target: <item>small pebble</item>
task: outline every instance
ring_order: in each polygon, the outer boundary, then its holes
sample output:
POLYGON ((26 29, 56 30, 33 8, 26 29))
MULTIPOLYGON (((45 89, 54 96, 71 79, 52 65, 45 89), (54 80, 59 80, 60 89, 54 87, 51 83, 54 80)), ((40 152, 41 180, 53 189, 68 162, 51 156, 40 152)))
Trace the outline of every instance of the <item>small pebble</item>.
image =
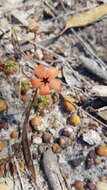
POLYGON ((64 101, 66 101, 72 103, 76 103, 77 101, 74 97, 70 96, 64 96, 64 101))
POLYGON ((44 32, 39 32, 40 37, 42 40, 46 38, 46 36, 44 32))
POLYGON ((53 103, 57 103, 59 101, 59 97, 60 98, 58 93, 54 92, 52 95, 53 103))
POLYGON ((4 130, 8 130, 9 126, 8 122, 4 120, 3 119, 1 124, 4 130))
POLYGON ((71 161, 71 165, 74 167, 78 167, 84 160, 84 158, 78 158, 76 159, 71 161))
POLYGON ((70 138, 65 137, 60 137, 59 142, 59 143, 62 149, 63 148, 67 148, 68 146, 72 144, 72 139, 70 138))
POLYGON ((53 152, 56 153, 61 153, 62 149, 59 144, 56 143, 52 145, 53 152))
POLYGON ((87 184, 87 186, 89 189, 90 190, 96 190, 96 186, 92 183, 91 182, 87 184))
POLYGON ((87 158, 86 163, 86 168, 88 169, 92 168, 92 167, 94 163, 93 159, 87 158))
POLYGON ((14 139, 18 137, 19 133, 17 130, 13 130, 15 131, 12 131, 11 135, 11 139, 12 138, 14 139))
POLYGON ((84 183, 82 181, 78 180, 74 183, 74 187, 78 190, 83 190, 84 188, 84 183))
POLYGON ((38 49, 35 51, 36 58, 40 60, 44 59, 43 58, 43 55, 42 50, 38 49))
POLYGON ((50 143, 52 136, 52 134, 48 132, 45 132, 43 136, 43 142, 46 143, 50 143))
POLYGON ((32 141, 34 145, 35 144, 39 144, 38 145, 42 143, 42 138, 38 136, 34 137, 32 141))
POLYGON ((88 157, 92 159, 95 159, 96 157, 96 152, 93 150, 92 150, 88 153, 88 157))
POLYGON ((52 54, 45 50, 43 52, 43 56, 45 61, 53 61, 54 58, 52 54))
POLYGON ((67 127, 63 129, 62 135, 69 137, 73 134, 73 129, 71 127, 67 127))
POLYGON ((81 120, 79 116, 75 113, 70 116, 70 121, 71 125, 76 126, 80 125, 81 124, 81 120))
POLYGON ((102 163, 102 160, 98 158, 97 157, 94 161, 96 165, 98 165, 102 163))
POLYGON ((30 122, 33 129, 33 130, 40 131, 44 129, 43 124, 42 117, 39 116, 37 117, 32 118, 30 122))
POLYGON ((101 145, 99 145, 96 149, 96 153, 100 156, 107 156, 107 146, 101 145))
POLYGON ((97 134, 99 133, 93 130, 91 130, 87 131, 87 132, 83 134, 83 140, 90 145, 99 145, 101 142, 101 138, 99 134, 97 134))
POLYGON ((64 106, 66 110, 70 112, 76 110, 75 106, 71 103, 67 101, 64 101, 64 106))

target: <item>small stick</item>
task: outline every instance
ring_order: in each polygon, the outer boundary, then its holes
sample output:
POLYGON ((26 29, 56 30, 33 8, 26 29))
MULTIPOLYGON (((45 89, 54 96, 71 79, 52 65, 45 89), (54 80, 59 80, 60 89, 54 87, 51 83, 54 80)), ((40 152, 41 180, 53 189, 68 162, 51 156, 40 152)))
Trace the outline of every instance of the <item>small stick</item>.
POLYGON ((103 66, 105 67, 105 65, 103 61, 95 54, 89 46, 83 39, 83 38, 79 36, 73 28, 71 30, 74 35, 78 38, 81 43, 85 48, 86 49, 85 52, 87 50, 90 54, 92 56, 98 60, 102 65, 103 66))
POLYGON ((66 10, 65 6, 63 2, 63 0, 60 0, 60 3, 64 11, 66 12, 66 10))
POLYGON ((17 171, 19 178, 22 189, 23 190, 25 190, 23 181, 21 175, 19 168, 19 167, 16 157, 14 157, 14 161, 17 171))
MULTIPOLYGON (((21 176, 18 163, 17 162, 16 156, 15 155, 13 159, 16 167, 17 173, 18 174, 21 186, 21 189, 24 190, 25 190, 22 178, 21 177, 21 176)), ((9 147, 10 152, 9 150, 10 154, 12 151, 11 145, 9 140, 8 142, 9 146, 9 147)))

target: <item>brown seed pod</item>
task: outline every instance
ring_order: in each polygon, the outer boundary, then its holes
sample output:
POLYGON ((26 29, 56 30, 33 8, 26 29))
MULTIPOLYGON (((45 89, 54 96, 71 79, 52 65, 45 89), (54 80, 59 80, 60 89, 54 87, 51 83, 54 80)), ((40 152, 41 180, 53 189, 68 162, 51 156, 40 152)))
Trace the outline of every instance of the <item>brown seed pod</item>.
POLYGON ((80 125, 81 124, 81 120, 79 116, 75 113, 70 116, 70 121, 71 125, 76 126, 80 125))
POLYGON ((72 104, 76 102, 76 99, 70 96, 65 96, 64 99, 64 105, 67 111, 71 112, 72 111, 76 110, 76 106, 72 104))
POLYGON ((100 156, 107 156, 107 146, 101 145, 99 145, 96 149, 96 153, 100 156))
POLYGON ((65 100, 64 105, 66 109, 66 110, 70 112, 76 110, 76 107, 72 104, 67 101, 66 102, 65 100))

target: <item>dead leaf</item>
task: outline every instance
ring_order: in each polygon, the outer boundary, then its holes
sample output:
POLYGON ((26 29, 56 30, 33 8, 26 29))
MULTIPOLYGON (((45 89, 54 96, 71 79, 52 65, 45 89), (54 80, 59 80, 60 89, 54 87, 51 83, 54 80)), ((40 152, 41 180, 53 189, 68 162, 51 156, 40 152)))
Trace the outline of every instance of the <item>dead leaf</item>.
POLYGON ((100 63, 99 60, 89 58, 82 55, 81 54, 80 59, 82 63, 82 66, 86 68, 88 70, 95 75, 96 75, 100 78, 104 80, 104 82, 107 82, 107 72, 106 65, 103 61, 103 65, 101 61, 100 63))
POLYGON ((26 162, 26 165, 28 168, 32 177, 34 183, 36 180, 36 175, 33 163, 30 150, 30 146, 28 141, 27 132, 28 131, 24 130, 22 141, 23 150, 25 162, 26 162))
POLYGON ((98 109, 96 115, 97 113, 97 117, 98 116, 103 119, 103 120, 107 122, 107 106, 105 106, 103 107, 98 109))
POLYGON ((67 18, 64 30, 60 33, 63 34, 65 31, 66 30, 70 28, 76 27, 80 27, 85 26, 92 23, 96 21, 107 14, 107 3, 104 4, 90 10, 86 11, 87 12, 78 13, 72 16, 70 16, 67 18))
POLYGON ((107 98, 107 86, 103 85, 96 85, 94 86, 93 86, 91 90, 91 94, 96 96, 103 97, 107 98))
POLYGON ((95 87, 94 85, 90 91, 91 95, 94 96, 98 97, 102 100, 107 103, 107 86, 103 85, 95 85, 95 87))
POLYGON ((80 87, 81 85, 80 79, 81 80, 79 75, 75 70, 75 73, 71 67, 69 69, 67 66, 63 66, 63 75, 67 84, 71 87, 75 87, 73 86, 80 87))
POLYGON ((29 143, 27 135, 27 125, 30 113, 34 100, 34 99, 36 95, 37 91, 36 91, 33 97, 32 102, 31 100, 26 111, 25 116, 26 116, 23 124, 22 140, 22 146, 25 162, 25 163, 31 175, 32 179, 34 183, 38 190, 39 188, 36 183, 36 174, 32 158, 31 154, 30 149, 29 143))

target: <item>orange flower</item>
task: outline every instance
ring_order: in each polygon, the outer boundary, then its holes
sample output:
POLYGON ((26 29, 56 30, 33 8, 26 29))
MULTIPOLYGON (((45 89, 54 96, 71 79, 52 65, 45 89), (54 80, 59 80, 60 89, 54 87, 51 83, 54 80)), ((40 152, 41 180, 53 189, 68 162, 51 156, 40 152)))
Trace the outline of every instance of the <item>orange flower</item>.
POLYGON ((39 94, 42 95, 47 95, 49 94, 51 89, 58 91, 60 90, 61 86, 61 84, 59 80, 53 79, 58 76, 58 69, 57 69, 53 67, 51 67, 47 69, 42 65, 38 65, 35 69, 34 71, 38 78, 32 78, 30 81, 32 85, 32 88, 39 88, 39 94))

